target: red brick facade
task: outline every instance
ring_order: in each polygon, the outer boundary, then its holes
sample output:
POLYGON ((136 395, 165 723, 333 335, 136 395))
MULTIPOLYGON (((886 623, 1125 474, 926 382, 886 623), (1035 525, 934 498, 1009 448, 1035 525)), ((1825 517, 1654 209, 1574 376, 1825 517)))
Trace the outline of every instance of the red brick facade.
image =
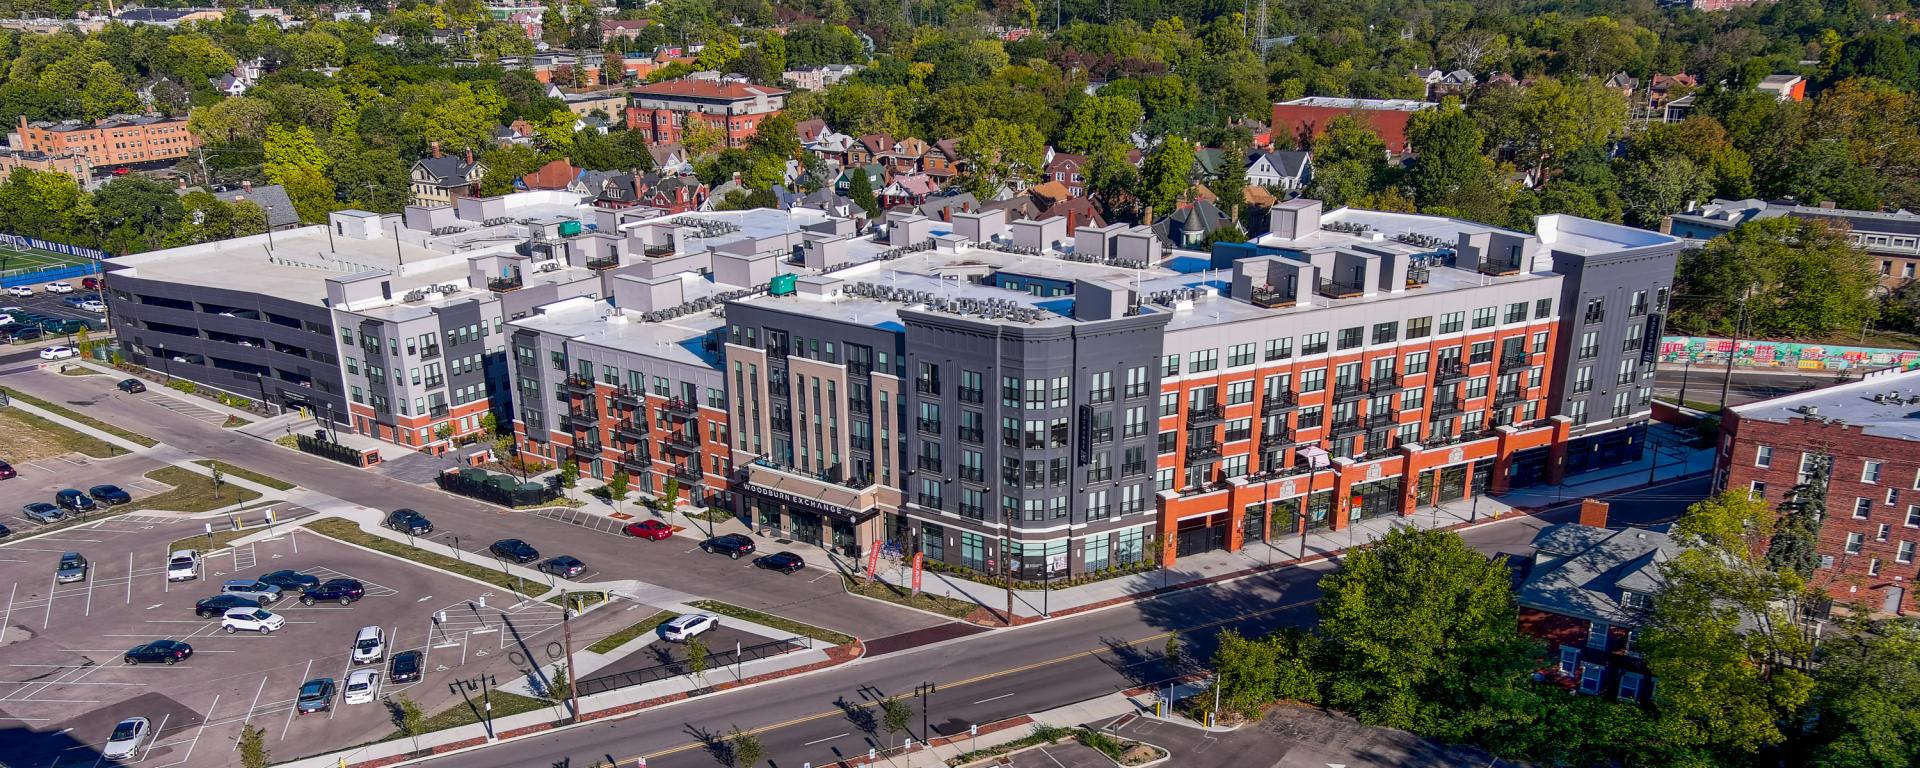
POLYGON ((1909 613, 1920 608, 1912 585, 1917 575, 1915 549, 1920 547, 1920 445, 1912 441, 1862 434, 1862 426, 1795 417, 1782 422, 1742 417, 1737 410, 1723 423, 1718 475, 1725 490, 1748 492, 1776 505, 1785 500, 1791 488, 1799 482, 1802 457, 1811 452, 1833 457, 1826 509, 1816 548, 1824 562, 1811 582, 1839 602, 1852 603, 1869 612, 1909 613))
POLYGON ((726 490, 733 469, 726 412, 721 409, 578 378, 568 380, 571 407, 565 428, 575 461, 602 459, 608 478, 615 472, 627 472, 635 489, 652 496, 664 493, 668 477, 678 477, 681 499, 688 499, 694 484, 700 484, 711 496, 704 502, 712 504, 711 494, 726 490), (598 446, 588 441, 591 435, 601 436, 598 446))
POLYGON ((1518 623, 1522 632, 1545 641, 1548 661, 1544 671, 1548 678, 1579 691, 1583 665, 1598 665, 1603 669, 1596 690, 1590 687, 1584 692, 1611 697, 1647 701, 1651 691, 1651 681, 1642 658, 1632 647, 1632 632, 1629 627, 1609 625, 1603 645, 1590 645, 1592 621, 1521 606, 1518 610, 1518 623), (1570 657, 1562 649, 1570 649, 1578 655, 1570 657), (1638 675, 1636 691, 1634 679, 1628 675, 1638 675))

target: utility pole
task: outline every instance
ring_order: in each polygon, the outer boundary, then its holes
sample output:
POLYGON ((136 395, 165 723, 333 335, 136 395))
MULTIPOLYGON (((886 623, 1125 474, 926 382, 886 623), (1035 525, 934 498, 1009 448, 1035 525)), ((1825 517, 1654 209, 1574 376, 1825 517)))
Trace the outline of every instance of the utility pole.
POLYGON ((1003 504, 1002 509, 1002 524, 1003 528, 1000 546, 1000 569, 1006 596, 1005 621, 1009 627, 1014 625, 1014 593, 1012 584, 1010 547, 1011 543, 1010 519, 1007 509, 1003 504))
POLYGON ((1720 396, 1719 407, 1723 419, 1726 406, 1740 335, 1743 329, 1747 308, 1751 295, 1751 287, 1749 287, 1739 304, 1739 311, 1727 354, 1726 366, 1720 396))
POLYGON ((1267 37, 1269 20, 1269 0, 1258 0, 1252 37, 1255 54, 1264 60, 1264 41, 1267 37))
POLYGON ((580 710, 578 702, 578 674, 574 662, 573 645, 571 639, 571 619, 574 612, 574 600, 571 593, 563 593, 566 597, 563 610, 563 634, 566 657, 566 674, 572 719, 577 723, 580 718, 580 710))
POLYGON ((915 695, 919 697, 921 702, 922 724, 922 741, 930 744, 931 734, 928 728, 928 714, 927 697, 936 692, 936 685, 929 682, 924 682, 915 688, 915 695))

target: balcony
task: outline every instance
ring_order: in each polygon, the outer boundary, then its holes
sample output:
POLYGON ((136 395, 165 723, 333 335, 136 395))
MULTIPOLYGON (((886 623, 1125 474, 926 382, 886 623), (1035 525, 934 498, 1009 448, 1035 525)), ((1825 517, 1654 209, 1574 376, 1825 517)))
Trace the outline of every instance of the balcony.
POLYGON ((522 277, 516 275, 511 277, 505 277, 490 279, 487 284, 489 290, 493 292, 500 293, 508 292, 520 289, 523 285, 522 277))
POLYGON ((1124 477, 1131 477, 1145 475, 1148 471, 1148 464, 1144 462, 1130 462, 1122 465, 1121 471, 1124 477))
POLYGON ((975 444, 982 444, 984 441, 984 430, 979 428, 969 428, 963 427, 958 430, 959 434, 959 439, 964 442, 975 444))
POLYGON ((701 482, 704 478, 704 473, 699 467, 686 465, 676 465, 671 473, 675 477, 685 480, 696 482, 701 482))
POLYGON ((793 431, 792 426, 792 420, 789 418, 782 418, 774 417, 769 420, 771 429, 777 431, 790 433, 793 431))
POLYGON ((936 473, 943 472, 943 460, 936 457, 922 455, 918 457, 917 466, 918 469, 936 473))
POLYGON ((1435 417, 1459 413, 1463 411, 1462 401, 1458 398, 1442 400, 1437 399, 1432 403, 1430 414, 1435 417))
POLYGON ((1484 275, 1495 276, 1506 276, 1515 275, 1520 272, 1520 265, 1516 260, 1498 259, 1487 259, 1481 261, 1477 266, 1477 271, 1484 275))
POLYGON ((767 356, 771 359, 786 359, 788 356, 788 349, 783 345, 774 345, 770 344, 765 349, 767 356))
POLYGON ((626 438, 633 443, 645 439, 649 432, 649 426, 647 420, 635 418, 627 418, 615 423, 612 430, 616 436, 626 438))
POLYGON ((1409 265, 1404 287, 1411 289, 1426 287, 1430 281, 1430 267, 1423 265, 1409 265))
POLYGON ((637 389, 622 387, 614 390, 609 398, 616 404, 632 408, 636 408, 644 405, 644 393, 637 389))
POLYGON ((1185 453, 1187 460, 1191 462, 1212 460, 1221 457, 1221 444, 1194 444, 1188 446, 1185 453))
POLYGON ((1291 431, 1283 427, 1277 429, 1269 430, 1262 433, 1259 442, 1260 448, 1266 450, 1286 445, 1292 441, 1291 431))
POLYGON ((1525 367, 1528 363, 1529 356, 1525 351, 1517 353, 1503 353, 1499 359, 1499 366, 1503 369, 1514 367, 1525 367))
POLYGON ((1369 392, 1376 395, 1397 391, 1403 388, 1403 377, 1396 373, 1389 373, 1374 376, 1369 379, 1366 385, 1369 392))
POLYGON ((1215 424, 1224 421, 1224 414, 1221 405, 1216 402, 1191 407, 1188 414, 1187 423, 1188 427, 1196 427, 1211 424, 1215 424))
POLYGON ((1510 390, 1501 390, 1496 392, 1493 399, 1493 404, 1498 407, 1507 405, 1525 400, 1528 397, 1524 391, 1517 389, 1510 390))
POLYGON ((608 256, 604 257, 590 258, 586 261, 586 267, 591 270, 603 270, 612 268, 620 265, 620 259, 616 256, 608 256))
POLYGON ((977 483, 984 483, 985 472, 983 468, 978 466, 960 465, 958 474, 961 480, 977 483))
POLYGON ((1262 415, 1271 415, 1295 409, 1298 407, 1298 394, 1289 390, 1278 392, 1268 393, 1262 402, 1261 409, 1262 415))
POLYGON ((430 376, 424 378, 423 386, 430 388, 438 387, 444 384, 445 380, 444 376, 438 375, 430 376))
POLYGON ((1331 425, 1331 432, 1336 437, 1346 436, 1363 432, 1369 427, 1369 418, 1362 416, 1352 416, 1334 420, 1331 425))
POLYGON ((984 390, 980 388, 961 387, 957 389, 957 396, 960 402, 964 403, 979 404, 984 403, 984 390))
POLYGON ((571 392, 581 394, 592 394, 596 388, 596 381, 589 376, 568 375, 565 380, 564 386, 571 392))
POLYGON ((642 253, 645 258, 662 258, 674 255, 676 251, 675 246, 670 243, 666 244, 648 245, 643 248, 642 253))
POLYGON ((1288 308, 1293 307, 1297 304, 1297 300, 1291 292, 1284 292, 1270 285, 1262 285, 1253 289, 1250 298, 1250 302, 1257 307, 1268 308, 1288 308))
POLYGON ((574 431, 579 431, 598 426, 599 416, 598 412, 590 409, 575 409, 567 411, 562 417, 562 421, 574 431))
POLYGON ((438 420, 446 417, 449 412, 449 406, 442 404, 438 404, 430 406, 428 415, 430 419, 438 420))
POLYGON ((1358 283, 1347 282, 1324 278, 1318 281, 1317 293, 1324 297, 1336 299, 1352 298, 1362 296, 1365 292, 1364 286, 1358 283))
POLYGON ((677 433, 662 439, 662 445, 668 452, 683 455, 692 455, 700 452, 700 443, 694 438, 677 433))
POLYGON ((423 360, 430 360, 439 358, 441 354, 441 348, 438 344, 421 348, 419 357, 423 360))
POLYGON ((858 415, 871 415, 873 406, 871 400, 848 400, 848 408, 850 413, 858 415))
POLYGON ((666 401, 662 406, 662 410, 668 417, 682 420, 694 417, 698 412, 698 404, 692 401, 675 398, 666 401))
POLYGON ((573 455, 580 458, 595 458, 599 456, 602 451, 603 447, 601 443, 597 441, 578 441, 571 448, 573 455))
POLYGON ((915 378, 915 389, 917 393, 929 395, 940 395, 940 382, 934 379, 920 378, 915 378))
POLYGON ((939 435, 942 430, 942 422, 939 420, 923 418, 918 418, 916 421, 916 427, 919 432, 926 434, 939 435))
POLYGON ((1461 435, 1451 430, 1444 431, 1434 430, 1425 438, 1420 441, 1423 448, 1433 448, 1446 446, 1461 442, 1461 435))
POLYGON ((651 456, 647 451, 628 451, 618 455, 615 459, 617 463, 630 469, 640 471, 650 470, 652 465, 651 456))
POLYGON ((1436 366, 1434 374, 1436 383, 1444 383, 1461 381, 1468 377, 1467 367, 1455 358, 1454 360, 1444 360, 1436 366))
POLYGON ((1101 444, 1111 442, 1114 436, 1114 428, 1110 426, 1092 429, 1091 434, 1092 442, 1096 444, 1101 444))
POLYGON ((1364 381, 1336 381, 1333 390, 1333 398, 1335 402, 1345 402, 1359 400, 1367 396, 1368 389, 1364 381))

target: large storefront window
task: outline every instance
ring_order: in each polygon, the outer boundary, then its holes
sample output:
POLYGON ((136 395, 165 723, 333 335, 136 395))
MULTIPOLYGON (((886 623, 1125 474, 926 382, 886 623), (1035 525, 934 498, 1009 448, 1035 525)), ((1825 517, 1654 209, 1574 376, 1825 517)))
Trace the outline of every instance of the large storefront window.
POLYGON ((922 551, 927 559, 944 561, 944 527, 931 524, 922 524, 922 551))
POLYGON ((1313 493, 1309 496, 1308 509, 1308 531, 1330 529, 1332 525, 1332 510, 1334 491, 1330 489, 1313 493))
POLYGON ((781 507, 778 503, 763 499, 756 501, 758 526, 763 529, 767 529, 778 532, 782 530, 781 507))
POLYGON ((1267 511, 1265 506, 1260 504, 1254 504, 1247 507, 1242 523, 1243 542, 1249 544, 1265 540, 1268 528, 1266 523, 1267 511))
POLYGON ((1141 562, 1146 559, 1145 544, 1146 536, 1144 527, 1136 527, 1119 531, 1114 550, 1114 560, 1116 565, 1129 565, 1141 562))
POLYGON ((1476 496, 1487 494, 1494 469, 1494 459, 1487 458, 1472 462, 1471 482, 1472 494, 1476 496))
POLYGON ((1353 494, 1351 514, 1352 519, 1356 521, 1369 518, 1396 514, 1401 485, 1398 476, 1353 486, 1353 494))
POLYGON ((1271 502, 1268 517, 1270 537, 1275 538, 1298 533, 1300 523, 1298 516, 1303 500, 1303 496, 1271 502))
POLYGON ((1085 568, 1089 571, 1097 571, 1108 567, 1111 563, 1109 548, 1110 541, 1108 536, 1104 534, 1089 537, 1085 540, 1084 553, 1085 568))
POLYGON ((985 572, 985 540, 981 535, 969 532, 963 532, 958 536, 961 550, 961 565, 978 572, 985 572))

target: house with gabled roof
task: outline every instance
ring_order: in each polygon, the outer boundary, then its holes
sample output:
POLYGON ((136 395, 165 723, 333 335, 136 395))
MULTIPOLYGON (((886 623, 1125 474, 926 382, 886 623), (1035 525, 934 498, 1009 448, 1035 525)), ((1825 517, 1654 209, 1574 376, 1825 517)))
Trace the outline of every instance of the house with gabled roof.
POLYGON ((1311 181, 1311 153, 1307 151, 1288 150, 1256 154, 1246 170, 1246 180, 1249 185, 1271 187, 1290 192, 1302 189, 1311 181))
POLYGON ((428 207, 451 206, 455 197, 478 197, 480 183, 486 172, 486 166, 475 159, 471 150, 459 155, 443 154, 438 142, 433 142, 430 156, 416 161, 410 172, 410 202, 414 205, 428 207))
POLYGON ((1661 565, 1679 554, 1682 549, 1666 532, 1643 528, 1607 529, 1605 503, 1588 500, 1581 509, 1580 522, 1554 524, 1539 530, 1533 541, 1535 553, 1516 595, 1520 628, 1525 632, 1546 642, 1553 666, 1539 675, 1590 695, 1605 695, 1628 701, 1645 701, 1652 685, 1634 642, 1662 585, 1661 565))

